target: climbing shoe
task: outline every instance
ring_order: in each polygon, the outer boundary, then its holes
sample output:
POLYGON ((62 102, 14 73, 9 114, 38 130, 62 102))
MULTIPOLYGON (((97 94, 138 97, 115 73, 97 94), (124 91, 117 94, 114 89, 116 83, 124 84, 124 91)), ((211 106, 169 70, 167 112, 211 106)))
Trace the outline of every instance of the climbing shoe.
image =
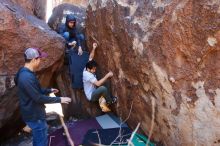
POLYGON ((113 96, 112 97, 112 101, 108 102, 108 104, 112 104, 116 103, 117 99, 117 97, 113 96))
POLYGON ((104 112, 110 112, 111 111, 108 106, 107 107, 106 101, 104 97, 100 97, 99 100, 99 105, 103 113, 104 112))

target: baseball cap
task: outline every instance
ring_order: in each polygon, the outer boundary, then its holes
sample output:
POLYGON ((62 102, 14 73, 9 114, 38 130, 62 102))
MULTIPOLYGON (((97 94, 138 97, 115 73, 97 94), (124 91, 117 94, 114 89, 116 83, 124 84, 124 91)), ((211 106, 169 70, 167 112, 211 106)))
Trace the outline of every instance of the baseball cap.
POLYGON ((28 50, 27 48, 25 52, 24 55, 25 53, 25 58, 28 59, 40 58, 44 58, 48 56, 48 54, 44 52, 43 52, 38 48, 28 48, 28 50))

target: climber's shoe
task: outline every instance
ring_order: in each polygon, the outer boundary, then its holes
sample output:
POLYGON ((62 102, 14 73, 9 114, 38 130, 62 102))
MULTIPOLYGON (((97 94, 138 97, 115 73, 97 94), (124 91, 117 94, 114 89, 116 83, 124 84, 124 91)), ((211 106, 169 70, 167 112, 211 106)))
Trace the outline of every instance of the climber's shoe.
POLYGON ((108 106, 107 107, 106 101, 104 97, 100 97, 99 100, 99 105, 103 113, 104 112, 110 112, 111 111, 108 106))

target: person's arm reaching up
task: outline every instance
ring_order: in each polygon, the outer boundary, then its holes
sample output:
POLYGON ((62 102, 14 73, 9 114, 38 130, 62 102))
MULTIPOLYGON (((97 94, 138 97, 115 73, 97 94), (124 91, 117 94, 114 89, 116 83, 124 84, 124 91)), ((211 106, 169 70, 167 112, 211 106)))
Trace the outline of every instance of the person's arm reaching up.
POLYGON ((97 43, 93 43, 93 48, 91 52, 89 57, 89 61, 93 60, 93 59, 95 55, 95 51, 97 47, 97 43))

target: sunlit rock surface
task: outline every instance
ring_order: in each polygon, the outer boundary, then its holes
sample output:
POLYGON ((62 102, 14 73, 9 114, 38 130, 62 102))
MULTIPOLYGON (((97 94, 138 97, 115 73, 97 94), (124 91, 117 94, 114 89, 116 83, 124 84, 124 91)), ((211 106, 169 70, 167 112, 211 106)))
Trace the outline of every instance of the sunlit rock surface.
POLYGON ((88 5, 88 1, 90 0, 63 0, 62 3, 68 3, 82 7, 86 8, 88 5))
POLYGON ((147 1, 137 0, 120 0, 116 1, 108 0, 90 0, 88 10, 86 24, 86 29, 89 45, 96 40, 98 41, 100 46, 98 50, 96 58, 104 74, 111 69, 114 73, 112 80, 112 85, 113 93, 119 97, 118 105, 115 108, 119 115, 123 115, 124 119, 128 116, 131 105, 133 104, 131 112, 128 122, 134 129, 140 121, 142 131, 148 135, 150 130, 152 115, 155 119, 152 138, 157 141, 162 141, 164 145, 175 146, 179 145, 186 146, 196 145, 213 146, 220 145, 220 85, 220 51, 220 1, 216 0, 166 0, 162 1, 158 0, 147 1), (155 110, 155 114, 152 113, 152 99, 156 100, 155 110))

